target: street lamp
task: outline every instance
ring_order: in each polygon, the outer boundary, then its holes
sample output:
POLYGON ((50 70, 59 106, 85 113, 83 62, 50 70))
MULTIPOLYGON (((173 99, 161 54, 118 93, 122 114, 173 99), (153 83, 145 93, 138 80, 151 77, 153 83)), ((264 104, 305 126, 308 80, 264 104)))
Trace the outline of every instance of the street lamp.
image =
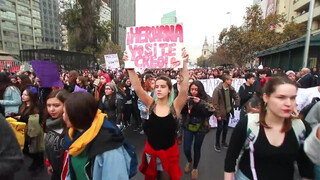
POLYGON ((230 15, 229 26, 230 28, 231 26, 231 15, 232 17, 231 12, 226 12, 226 14, 230 15))

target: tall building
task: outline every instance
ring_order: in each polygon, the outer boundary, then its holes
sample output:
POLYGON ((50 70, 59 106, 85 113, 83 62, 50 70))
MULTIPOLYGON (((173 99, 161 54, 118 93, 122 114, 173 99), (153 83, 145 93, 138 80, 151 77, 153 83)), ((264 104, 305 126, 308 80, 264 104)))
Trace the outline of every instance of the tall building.
POLYGON ((163 15, 161 19, 161 23, 162 25, 171 24, 176 24, 177 22, 176 11, 172 11, 172 12, 167 13, 163 15))
POLYGON ((13 55, 18 55, 20 49, 28 49, 41 48, 43 47, 42 43, 43 39, 41 18, 40 7, 40 0, 18 0, 14 1, 10 0, 0 0, 0 50, 3 50, 13 55))
POLYGON ((102 6, 101 4, 100 11, 99 15, 100 17, 100 21, 111 21, 111 9, 106 2, 102 1, 102 6))
POLYGON ((59 4, 59 0, 42 0, 41 3, 41 11, 42 23, 43 43, 46 48, 51 48, 61 50, 62 46, 61 42, 60 29, 60 20, 59 13, 60 9, 59 4))
POLYGON ((125 43, 126 37, 126 28, 128 27, 135 26, 136 24, 136 0, 110 0, 111 14, 111 20, 114 25, 114 31, 112 34, 112 41, 120 46, 122 51, 124 51, 125 50, 126 42, 125 43))
MULTIPOLYGON (((259 5, 261 7, 264 17, 266 17, 271 14, 275 13, 280 14, 284 13, 286 16, 287 23, 288 22, 304 23, 307 24, 309 15, 309 10, 310 0, 254 0, 254 3, 259 5)), ((313 13, 312 32, 316 32, 320 31, 320 0, 315 0, 315 3, 313 13)))

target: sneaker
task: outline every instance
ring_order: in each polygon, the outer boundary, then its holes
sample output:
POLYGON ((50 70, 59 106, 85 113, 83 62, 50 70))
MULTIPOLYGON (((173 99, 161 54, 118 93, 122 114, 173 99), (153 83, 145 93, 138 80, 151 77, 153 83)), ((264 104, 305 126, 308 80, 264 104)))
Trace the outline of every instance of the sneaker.
POLYGON ((190 172, 192 167, 192 163, 191 162, 187 162, 184 168, 184 172, 187 173, 189 173, 190 172))
POLYGON ((142 135, 144 134, 144 130, 141 130, 139 134, 142 135))
POLYGON ((214 146, 214 149, 215 151, 220 153, 221 152, 221 148, 219 144, 218 144, 214 146))
POLYGON ((223 142, 222 145, 223 148, 227 149, 229 146, 226 142, 223 142))
POLYGON ((198 170, 197 169, 193 169, 191 172, 191 179, 194 180, 198 179, 198 170))
POLYGON ((137 128, 132 130, 135 132, 139 131, 139 128, 137 128))

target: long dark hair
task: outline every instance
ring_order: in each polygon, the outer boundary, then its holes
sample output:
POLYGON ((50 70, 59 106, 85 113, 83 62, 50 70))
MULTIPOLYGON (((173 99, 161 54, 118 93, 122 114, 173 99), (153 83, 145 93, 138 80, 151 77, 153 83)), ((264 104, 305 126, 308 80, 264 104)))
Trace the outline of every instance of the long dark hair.
MULTIPOLYGON (((68 97, 70 93, 66 90, 64 89, 60 89, 58 90, 52 91, 47 98, 47 100, 51 98, 56 98, 63 103, 65 102, 68 97)), ((43 119, 43 122, 42 123, 44 132, 48 132, 47 131, 46 121, 50 116, 48 112, 46 105, 45 107, 43 119)), ((64 125, 66 131, 66 127, 65 124, 64 125)), ((61 133, 64 135, 65 133, 66 132, 61 133)), ((64 123, 64 121, 62 122, 64 123)))
POLYGON ((5 91, 8 86, 12 85, 12 84, 8 75, 6 74, 8 73, 0 72, 0 100, 3 100, 4 99, 3 95, 4 96, 5 91))
POLYGON ((25 87, 32 86, 32 83, 30 79, 27 75, 23 74, 22 74, 18 76, 21 80, 21 84, 19 84, 21 93, 27 88, 25 87))
POLYGON ((23 91, 26 91, 28 96, 29 96, 30 100, 30 107, 29 105, 28 107, 26 102, 23 102, 21 106, 20 105, 19 114, 21 115, 25 115, 38 114, 39 112, 39 108, 40 104, 39 102, 38 95, 33 92, 28 88, 27 88, 23 91))
POLYGON ((189 89, 189 94, 191 94, 190 89, 191 91, 191 86, 194 85, 198 87, 198 97, 203 100, 207 101, 208 99, 208 97, 206 93, 203 85, 201 81, 195 80, 197 81, 194 81, 190 84, 189 89))
MULTIPOLYGON (((267 81, 262 90, 263 95, 264 93, 268 96, 269 96, 276 91, 277 87, 280 85, 286 84, 290 84, 296 87, 297 88, 296 84, 290 79, 286 76, 274 76, 269 80, 267 81)), ((266 106, 267 106, 262 97, 264 96, 262 95, 261 94, 260 103, 260 112, 259 123, 265 128, 270 128, 272 127, 268 126, 265 120, 265 119, 267 112, 266 106)), ((291 117, 287 118, 285 118, 284 124, 282 129, 281 131, 283 132, 287 132, 291 129, 292 123, 291 117)))

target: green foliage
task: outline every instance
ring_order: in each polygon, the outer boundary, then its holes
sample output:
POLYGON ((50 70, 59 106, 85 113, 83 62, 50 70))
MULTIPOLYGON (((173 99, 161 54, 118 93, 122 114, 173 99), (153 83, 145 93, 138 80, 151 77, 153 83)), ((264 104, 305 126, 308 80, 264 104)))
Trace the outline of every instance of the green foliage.
POLYGON ((101 62, 98 63, 102 64, 105 63, 104 59, 104 55, 111 54, 118 54, 118 56, 120 64, 124 64, 123 59, 122 61, 123 53, 121 50, 121 47, 119 45, 115 44, 111 41, 110 41, 108 42, 107 42, 106 46, 102 52, 98 57, 99 58, 101 62))
POLYGON ((247 62, 254 60, 254 53, 260 51, 282 44, 287 41, 300 37, 305 34, 306 28, 304 24, 289 23, 289 24, 286 23, 284 14, 276 14, 263 18, 261 9, 258 5, 254 5, 247 8, 246 12, 246 16, 244 18, 244 25, 240 27, 232 26, 228 29, 223 29, 220 34, 219 39, 219 46, 216 53, 208 60, 213 62, 213 63, 218 65, 222 63, 232 63, 240 65, 243 65, 247 62))
POLYGON ((110 37, 109 37, 113 30, 113 26, 111 22, 103 22, 99 21, 99 15, 101 3, 101 0, 93 0, 89 1, 85 0, 78 0, 75 5, 72 6, 70 5, 71 8, 65 11, 62 16, 62 22, 67 26, 68 32, 68 42, 69 50, 93 54, 98 57, 106 47, 110 37))
POLYGON ((199 56, 201 57, 197 58, 197 66, 204 67, 206 67, 206 63, 207 59, 203 56, 199 56))

